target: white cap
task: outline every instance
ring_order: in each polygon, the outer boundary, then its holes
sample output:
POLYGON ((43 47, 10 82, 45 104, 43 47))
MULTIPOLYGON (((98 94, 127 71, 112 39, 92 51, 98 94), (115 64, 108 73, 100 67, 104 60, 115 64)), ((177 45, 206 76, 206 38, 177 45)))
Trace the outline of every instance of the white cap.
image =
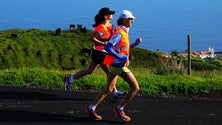
POLYGON ((132 13, 128 10, 122 10, 121 14, 119 15, 119 19, 128 18, 130 18, 135 19, 135 18, 132 13))

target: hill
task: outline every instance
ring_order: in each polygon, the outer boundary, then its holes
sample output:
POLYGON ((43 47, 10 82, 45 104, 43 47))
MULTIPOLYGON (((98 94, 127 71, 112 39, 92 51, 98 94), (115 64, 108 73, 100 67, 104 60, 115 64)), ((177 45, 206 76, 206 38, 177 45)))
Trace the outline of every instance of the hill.
MULTIPOLYGON (((8 30, 2 31, 0 33, 0 69, 16 68, 27 67, 40 67, 56 69, 61 69, 65 67, 68 68, 74 68, 78 69, 85 65, 89 62, 90 58, 86 50, 92 49, 93 43, 89 41, 89 37, 92 31, 89 30, 85 32, 78 30, 63 30, 58 34, 54 31, 35 29, 30 29, 26 30, 22 29, 12 29, 8 30)), ((147 67, 149 66, 153 67, 154 63, 155 65, 160 54, 154 52, 139 48, 132 49, 132 58, 138 61, 132 61, 132 65, 138 65, 147 67)))
POLYGON ((63 67, 77 67, 81 64, 81 60, 87 59, 89 58, 81 55, 81 48, 91 48, 92 44, 88 39, 89 34, 91 33, 90 31, 83 33, 78 30, 66 31, 62 31, 61 34, 56 34, 56 32, 36 29, 30 29, 26 30, 18 29, 13 29, 11 30, 1 31, 0 38, 0 64, 1 62, 0 68, 3 69, 10 68, 33 67, 38 67, 53 68, 60 69, 63 67), (13 38, 13 34, 17 36, 13 38))
MULTIPOLYGON (((8 29, 10 30, 0 31, 0 86, 17 86, 40 87, 44 87, 48 88, 54 87, 63 88, 63 76, 68 73, 69 74, 76 72, 83 68, 87 67, 90 57, 89 52, 93 45, 93 43, 88 39, 92 31, 88 30, 62 30, 59 32, 47 30, 33 29, 8 29)), ((135 47, 131 50, 130 61, 131 59, 130 67, 140 84, 140 93, 157 94, 194 94, 209 93, 221 91, 222 87, 221 64, 221 60, 192 58, 192 75, 187 75, 186 71, 187 69, 187 58, 181 56, 177 53, 168 54, 157 51, 152 51, 135 47)), ((77 80, 71 86, 72 89, 88 89, 99 90, 106 86, 106 76, 100 68, 96 73, 77 80)), ((118 88, 121 90, 127 90, 128 88, 123 80, 119 78, 118 83, 118 88)))

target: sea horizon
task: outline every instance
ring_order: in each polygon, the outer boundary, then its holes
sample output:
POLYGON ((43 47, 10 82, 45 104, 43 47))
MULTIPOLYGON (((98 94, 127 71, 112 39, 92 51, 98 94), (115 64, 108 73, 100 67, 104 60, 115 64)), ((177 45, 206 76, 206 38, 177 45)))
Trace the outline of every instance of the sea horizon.
POLYGON ((149 1, 145 0, 138 2, 135 0, 129 1, 125 4, 126 1, 102 1, 96 0, 93 2, 89 0, 84 0, 82 1, 78 0, 74 1, 70 0, 66 0, 62 1, 58 0, 31 0, 33 1, 25 0, 0 0, 0 10, 2 10, 2 14, 0 16, 0 30, 14 29, 18 28, 23 29, 33 29, 31 28, 46 30, 55 30, 56 28, 60 28, 64 30, 69 29, 69 24, 81 24, 89 30, 93 29, 92 25, 94 22, 93 18, 101 7, 108 7, 111 9, 116 11, 112 22, 116 27, 116 21, 121 10, 126 9, 130 10, 136 18, 134 23, 129 32, 130 38, 132 43, 137 37, 142 37, 143 41, 138 47, 154 51, 158 50, 162 52, 169 52, 175 51, 182 52, 187 50, 187 36, 191 34, 191 49, 195 51, 203 51, 208 50, 209 47, 213 48, 216 52, 222 51, 222 24, 221 26, 222 18, 222 1, 218 0, 211 1, 207 0, 194 0, 196 1, 188 0, 184 1, 170 0, 166 1, 162 0, 149 1))

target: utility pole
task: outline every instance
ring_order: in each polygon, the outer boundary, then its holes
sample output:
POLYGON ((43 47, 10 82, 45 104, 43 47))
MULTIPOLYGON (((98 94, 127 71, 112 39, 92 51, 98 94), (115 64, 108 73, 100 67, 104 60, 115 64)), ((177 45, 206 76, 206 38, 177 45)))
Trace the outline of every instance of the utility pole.
POLYGON ((191 75, 191 35, 189 33, 188 38, 188 75, 191 75))

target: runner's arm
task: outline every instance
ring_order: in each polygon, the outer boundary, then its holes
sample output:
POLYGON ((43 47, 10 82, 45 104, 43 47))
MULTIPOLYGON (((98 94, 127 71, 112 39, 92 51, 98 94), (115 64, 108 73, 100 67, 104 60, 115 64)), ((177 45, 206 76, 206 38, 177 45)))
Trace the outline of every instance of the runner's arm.
POLYGON ((121 55, 114 50, 113 47, 114 46, 119 42, 122 36, 121 34, 116 34, 113 38, 109 40, 109 41, 105 46, 105 50, 110 54, 125 62, 129 61, 128 60, 128 56, 126 55, 121 55))
POLYGON ((130 48, 132 48, 138 45, 142 42, 142 38, 140 37, 136 39, 135 42, 130 44, 130 48))

